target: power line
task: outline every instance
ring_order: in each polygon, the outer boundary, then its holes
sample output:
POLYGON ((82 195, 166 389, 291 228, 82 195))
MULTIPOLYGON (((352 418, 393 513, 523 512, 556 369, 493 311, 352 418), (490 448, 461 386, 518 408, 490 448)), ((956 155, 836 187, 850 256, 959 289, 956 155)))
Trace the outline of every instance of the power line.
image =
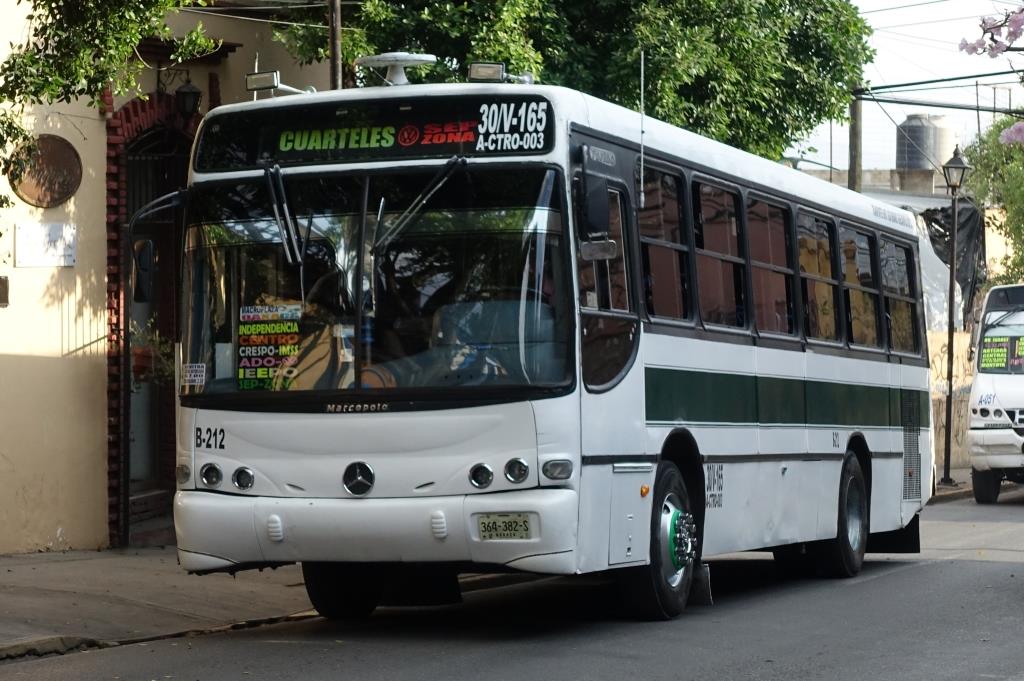
POLYGON ((858 95, 873 92, 898 88, 904 88, 921 85, 932 85, 930 84, 953 82, 963 80, 975 80, 980 78, 996 76, 1011 75, 1019 75, 1018 70, 1010 70, 971 75, 955 76, 919 81, 902 83, 872 86, 865 88, 857 88, 853 90, 853 95, 858 95))
POLYGON ((887 30, 889 29, 928 24, 944 23, 956 21, 962 21, 970 19, 978 20, 980 15, 970 15, 970 16, 941 19, 928 20, 924 21, 919 21, 894 25, 875 28, 875 30, 887 30))
POLYGON ((870 92, 866 92, 855 97, 858 99, 864 99, 880 103, 887 103, 922 107, 929 108, 939 108, 972 111, 983 111, 993 113, 1000 113, 1020 117, 1023 115, 1021 111, 1012 109, 995 107, 980 107, 976 105, 972 105, 947 102, 935 102, 924 100, 912 100, 900 98, 876 97, 870 92))
POLYGON ((862 15, 898 10, 902 9, 949 2, 951 0, 929 0, 929 1, 903 5, 892 7, 863 11, 861 13, 862 15))
MULTIPOLYGON (((214 16, 218 16, 222 18, 239 20, 259 23, 283 25, 313 28, 327 30, 328 26, 324 24, 314 24, 288 21, 276 19, 268 19, 242 16, 234 14, 220 14, 212 15, 204 9, 192 8, 183 8, 179 11, 203 15, 214 16)), ((342 26, 340 30, 346 30, 355 31, 360 29, 353 27, 342 26)))

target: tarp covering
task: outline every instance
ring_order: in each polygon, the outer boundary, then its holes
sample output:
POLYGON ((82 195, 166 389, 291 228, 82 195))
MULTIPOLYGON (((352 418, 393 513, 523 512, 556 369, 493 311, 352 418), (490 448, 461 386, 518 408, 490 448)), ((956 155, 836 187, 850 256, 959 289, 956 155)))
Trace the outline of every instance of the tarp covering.
MULTIPOLYGON (((970 200, 964 199, 959 202, 956 251, 957 259, 956 279, 961 292, 961 303, 955 312, 956 324, 961 329, 964 313, 971 310, 976 293, 987 279, 987 273, 984 248, 984 213, 970 200)), ((945 329, 947 316, 945 302, 948 280, 949 245, 952 229, 952 205, 937 209, 928 209, 919 214, 919 228, 931 243, 933 252, 945 267, 941 282, 937 280, 938 271, 933 270, 931 277, 925 261, 926 241, 922 239, 922 279, 933 278, 924 284, 925 299, 929 314, 928 325, 932 330, 945 329), (941 318, 936 320, 932 300, 938 300, 938 291, 933 290, 940 285, 942 289, 941 318)))

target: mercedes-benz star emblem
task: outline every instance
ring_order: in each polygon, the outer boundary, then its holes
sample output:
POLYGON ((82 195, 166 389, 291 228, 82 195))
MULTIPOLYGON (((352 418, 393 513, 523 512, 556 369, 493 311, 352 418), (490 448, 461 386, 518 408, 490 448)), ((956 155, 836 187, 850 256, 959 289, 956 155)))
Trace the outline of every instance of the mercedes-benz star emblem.
POLYGON ((345 470, 343 476, 343 486, 349 493, 355 496, 364 496, 372 489, 375 481, 375 476, 371 467, 366 462, 356 462, 349 465, 345 470))

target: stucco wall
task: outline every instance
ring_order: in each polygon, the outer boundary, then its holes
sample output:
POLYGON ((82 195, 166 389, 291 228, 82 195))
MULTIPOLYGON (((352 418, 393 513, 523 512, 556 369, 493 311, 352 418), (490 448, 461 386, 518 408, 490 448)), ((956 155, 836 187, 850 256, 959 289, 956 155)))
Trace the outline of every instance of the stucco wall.
MULTIPOLYGON (((104 181, 105 129, 99 112, 84 105, 63 105, 29 111, 26 120, 35 132, 59 135, 73 144, 84 163, 81 187, 70 201, 53 209, 34 208, 14 197, 15 207, 0 210, 0 275, 9 277, 10 305, 0 309, 0 478, 5 493, 0 494, 0 552, 99 547, 107 544, 106 442, 106 354, 104 181), (77 263, 71 267, 15 267, 17 225, 69 222, 77 227, 77 263)), ((3 2, 4 20, 0 25, 0 59, 7 57, 10 43, 22 40, 28 3, 3 2)), ((0 191, 13 197, 6 180, 0 177, 0 191)))

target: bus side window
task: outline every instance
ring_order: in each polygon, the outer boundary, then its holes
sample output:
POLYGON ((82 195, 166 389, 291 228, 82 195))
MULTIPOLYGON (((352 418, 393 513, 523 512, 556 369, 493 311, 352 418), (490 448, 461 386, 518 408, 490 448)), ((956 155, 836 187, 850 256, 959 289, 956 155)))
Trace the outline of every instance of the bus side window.
POLYGON ((689 318, 688 271, 687 248, 681 226, 679 183, 674 176, 649 168, 645 168, 644 179, 644 207, 638 210, 638 223, 640 235, 643 272, 643 293, 648 312, 653 316, 681 319, 689 318))
POLYGON ((847 316, 849 339, 851 343, 864 346, 881 347, 882 338, 879 328, 879 285, 873 264, 874 260, 875 238, 844 225, 840 229, 840 251, 847 316))
POLYGON ((807 214, 800 214, 797 224, 801 291, 804 308, 804 330, 808 338, 834 341, 838 339, 838 320, 836 304, 838 282, 833 273, 832 258, 832 226, 829 221, 807 214))
POLYGON ((911 269, 912 258, 908 248, 882 238, 880 251, 881 275, 885 301, 885 309, 888 322, 889 343, 892 351, 916 354, 919 350, 916 302, 911 269))
POLYGON ((795 327, 792 277, 793 271, 791 252, 791 224, 787 209, 750 198, 747 204, 747 222, 748 240, 752 264, 752 283, 754 312, 757 329, 762 332, 793 334, 795 327))
POLYGON ((694 222, 695 242, 697 253, 698 296, 702 318, 705 323, 740 327, 748 326, 745 301, 745 263, 742 252, 737 209, 738 195, 714 186, 697 183, 694 204, 695 218, 694 222))

